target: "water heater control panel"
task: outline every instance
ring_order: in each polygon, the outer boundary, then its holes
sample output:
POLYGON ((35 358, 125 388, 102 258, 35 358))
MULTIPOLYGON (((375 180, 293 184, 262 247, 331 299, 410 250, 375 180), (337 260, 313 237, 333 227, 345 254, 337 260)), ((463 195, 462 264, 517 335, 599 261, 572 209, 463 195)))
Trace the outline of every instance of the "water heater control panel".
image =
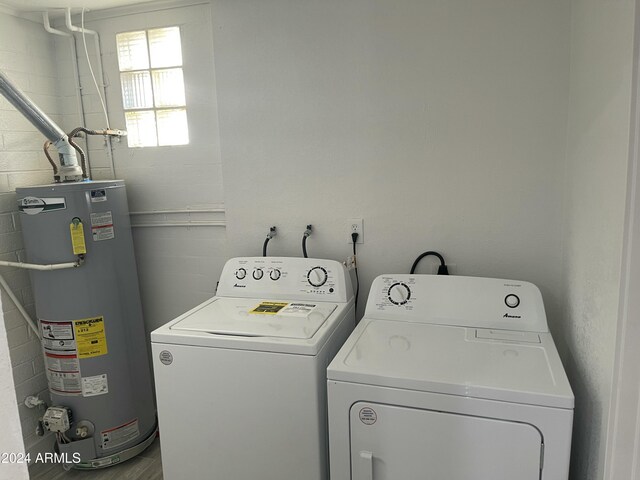
POLYGON ((353 290, 348 272, 342 264, 334 260, 284 257, 241 257, 231 259, 226 263, 220 278, 217 295, 223 297, 288 299, 293 300, 311 300, 333 302, 347 302, 353 297, 353 290))

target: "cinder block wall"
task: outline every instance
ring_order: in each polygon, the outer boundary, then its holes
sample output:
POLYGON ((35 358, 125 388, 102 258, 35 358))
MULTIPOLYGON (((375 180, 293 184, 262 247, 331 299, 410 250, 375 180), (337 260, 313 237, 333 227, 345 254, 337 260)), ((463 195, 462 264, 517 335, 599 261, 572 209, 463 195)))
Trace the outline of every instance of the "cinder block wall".
MULTIPOLYGON (((15 188, 20 186, 50 183, 52 179, 50 166, 42 153, 43 136, 10 105, 4 98, 0 97, 0 259, 14 261, 25 260, 15 193, 15 188)), ((60 121, 55 72, 55 51, 50 36, 43 29, 42 25, 16 16, 10 11, 0 10, 0 67, 10 79, 24 91, 56 122, 60 121)), ((47 382, 39 342, 4 291, 2 297, 2 306, 6 330, 22 430, 26 449, 33 453, 50 448, 52 441, 49 437, 39 437, 35 435, 36 422, 42 412, 27 409, 23 404, 24 398, 28 395, 37 393, 48 402, 47 382)), ((31 316, 35 318, 34 303, 28 273, 20 270, 0 267, 0 271, 31 316)), ((6 387, 0 383, 0 389, 6 387)))

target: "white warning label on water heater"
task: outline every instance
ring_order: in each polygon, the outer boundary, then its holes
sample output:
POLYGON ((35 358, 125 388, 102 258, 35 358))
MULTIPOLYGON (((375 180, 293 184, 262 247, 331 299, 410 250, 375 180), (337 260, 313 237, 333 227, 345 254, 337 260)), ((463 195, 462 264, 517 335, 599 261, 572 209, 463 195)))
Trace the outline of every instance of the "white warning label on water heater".
POLYGON ((95 375, 97 376, 83 377, 82 380, 82 393, 83 397, 95 396, 109 393, 108 392, 108 379, 107 374, 95 375))
POLYGON ((110 210, 105 212, 91 213, 90 217, 91 223, 91 228, 92 236, 94 241, 101 241, 113 239, 115 236, 112 213, 110 210))
POLYGON ((49 370, 47 370, 47 374, 50 390, 59 395, 77 396, 82 394, 80 378, 80 372, 60 372, 49 370))
POLYGON ((101 440, 102 448, 106 450, 108 449, 115 448, 128 442, 134 439, 140 435, 138 424, 138 419, 135 419, 125 424, 108 430, 101 431, 101 440))
POLYGON ((74 340, 73 327, 72 322, 51 322, 43 320, 40 320, 42 336, 43 339, 58 340, 74 340))
POLYGON ((80 369, 79 366, 79 360, 75 352, 67 354, 60 354, 48 352, 45 351, 45 365, 48 371, 52 371, 62 373, 78 373, 80 369))

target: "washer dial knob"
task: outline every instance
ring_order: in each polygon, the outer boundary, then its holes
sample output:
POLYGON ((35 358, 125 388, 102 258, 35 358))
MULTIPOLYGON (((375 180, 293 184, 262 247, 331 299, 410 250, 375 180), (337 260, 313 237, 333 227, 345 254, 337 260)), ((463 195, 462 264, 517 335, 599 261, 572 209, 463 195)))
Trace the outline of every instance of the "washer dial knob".
POLYGON ((255 280, 259 280, 263 277, 264 273, 262 269, 263 268, 255 268, 252 274, 252 275, 255 280))
POLYGON ((315 287, 319 287, 325 284, 328 278, 327 270, 319 266, 313 268, 308 272, 307 277, 309 284, 315 287))
POLYGON ((245 278, 247 273, 245 268, 240 268, 236 270, 235 275, 237 279, 241 280, 245 278))
POLYGON ((273 269, 275 270, 271 270, 270 275, 271 280, 275 280, 274 281, 278 280, 281 276, 281 271, 277 269, 273 269))
POLYGON ((396 305, 402 305, 406 304, 411 297, 411 290, 405 283, 397 282, 389 287, 387 294, 390 302, 396 305))

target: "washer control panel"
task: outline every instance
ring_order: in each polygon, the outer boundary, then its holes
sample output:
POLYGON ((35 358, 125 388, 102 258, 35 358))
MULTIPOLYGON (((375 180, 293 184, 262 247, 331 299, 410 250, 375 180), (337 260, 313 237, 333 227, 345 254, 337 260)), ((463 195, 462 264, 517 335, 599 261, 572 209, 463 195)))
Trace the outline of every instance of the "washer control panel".
POLYGON ((536 286, 528 282, 476 277, 398 274, 378 276, 373 282, 365 311, 365 317, 400 320, 424 323, 510 330, 544 332, 548 331, 547 321, 541 294, 536 286))
POLYGON ((275 257, 238 257, 230 260, 226 263, 221 276, 217 294, 219 296, 250 298, 280 298, 306 300, 323 300, 337 302, 347 302, 354 296, 349 274, 341 263, 332 260, 301 258, 275 257))

